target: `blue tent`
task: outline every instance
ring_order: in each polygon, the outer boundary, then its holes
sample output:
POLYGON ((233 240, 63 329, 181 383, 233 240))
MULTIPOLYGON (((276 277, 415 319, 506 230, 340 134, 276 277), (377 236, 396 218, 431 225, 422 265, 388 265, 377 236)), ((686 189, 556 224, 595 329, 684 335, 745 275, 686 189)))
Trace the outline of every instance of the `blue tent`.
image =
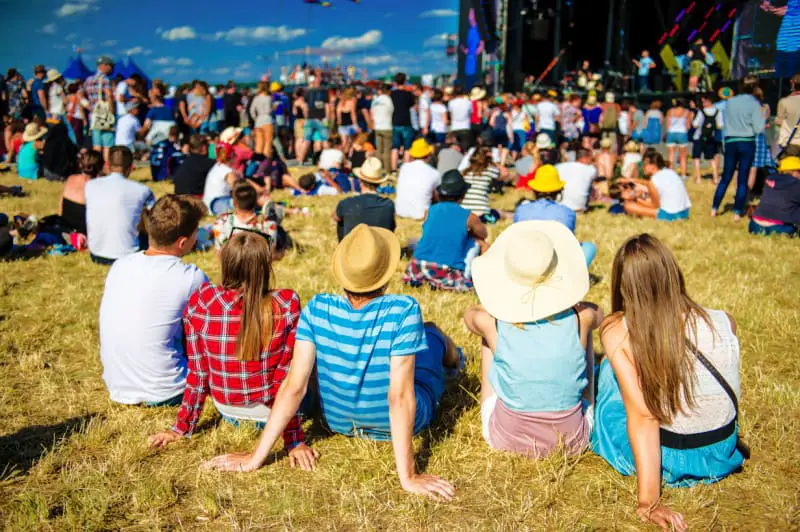
POLYGON ((128 57, 127 74, 128 77, 134 74, 137 74, 142 77, 145 82, 149 85, 150 80, 148 76, 144 72, 134 61, 132 57, 128 57))
POLYGON ((62 74, 65 79, 75 80, 79 80, 83 81, 94 73, 87 67, 83 61, 80 52, 76 58, 70 58, 68 63, 62 74))

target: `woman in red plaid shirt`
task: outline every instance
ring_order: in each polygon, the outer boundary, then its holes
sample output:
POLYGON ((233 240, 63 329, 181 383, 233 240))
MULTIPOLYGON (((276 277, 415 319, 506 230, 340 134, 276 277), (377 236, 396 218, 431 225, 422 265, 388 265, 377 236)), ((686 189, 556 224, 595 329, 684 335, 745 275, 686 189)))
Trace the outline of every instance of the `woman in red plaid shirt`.
MULTIPOLYGON (((189 366, 186 389, 176 422, 170 430, 158 433, 149 438, 149 445, 159 448, 192 434, 201 415, 208 394, 225 420, 234 423, 245 420, 265 424, 269 417, 274 400, 291 364, 300 309, 299 296, 292 290, 270 290, 271 246, 267 235, 252 230, 236 228, 221 253, 222 285, 205 284, 191 296, 184 318, 189 366), (270 339, 266 346, 264 338, 270 339)), ((317 453, 305 444, 300 415, 295 414, 282 433, 292 466, 311 469, 316 461, 317 453)))

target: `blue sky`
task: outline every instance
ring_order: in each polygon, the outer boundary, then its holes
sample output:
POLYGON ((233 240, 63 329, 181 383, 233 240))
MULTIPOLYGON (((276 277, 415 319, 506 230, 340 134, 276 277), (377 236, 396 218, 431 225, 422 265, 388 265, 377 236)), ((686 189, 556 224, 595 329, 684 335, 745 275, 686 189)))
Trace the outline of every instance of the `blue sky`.
POLYGON ((212 2, 200 0, 193 2, 153 0, 0 0, 0 12, 4 21, 3 52, 0 56, 0 68, 17 67, 28 77, 37 62, 63 70, 76 48, 81 48, 87 65, 93 69, 96 55, 110 54, 116 61, 130 54, 150 77, 160 77, 172 82, 200 78, 216 83, 232 78, 244 81, 254 80, 271 68, 274 75, 285 65, 302 62, 304 55, 291 56, 286 53, 313 47, 324 53, 332 63, 351 64, 367 68, 370 77, 401 69, 412 74, 450 72, 456 64, 444 54, 446 34, 458 32, 458 0, 360 0, 331 0, 332 8, 306 4, 301 0, 247 0, 212 2))

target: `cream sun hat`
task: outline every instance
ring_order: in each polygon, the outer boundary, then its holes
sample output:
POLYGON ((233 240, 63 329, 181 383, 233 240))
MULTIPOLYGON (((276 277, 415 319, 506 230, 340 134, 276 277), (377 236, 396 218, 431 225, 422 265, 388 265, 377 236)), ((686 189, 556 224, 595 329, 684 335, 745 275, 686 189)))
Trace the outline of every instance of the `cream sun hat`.
POLYGON ((526 221, 513 224, 499 236, 488 252, 474 260, 472 264, 472 274, 474 286, 482 304, 489 314, 499 320, 509 323, 528 323, 543 319, 570 308, 582 300, 589 289, 589 277, 584 255, 579 243, 571 231, 561 223, 552 221, 526 221))
POLYGON ((382 184, 389 178, 383 175, 383 165, 380 159, 373 157, 368 157, 361 167, 354 169, 355 176, 362 181, 373 184, 382 184))
POLYGON ((334 253, 332 261, 332 268, 334 276, 339 284, 347 291, 357 294, 362 294, 372 292, 381 288, 387 284, 396 270, 400 260, 401 249, 399 241, 393 232, 386 229, 359 224, 339 243, 334 253))
POLYGON ((241 133, 242 129, 237 127, 229 126, 221 133, 219 138, 221 143, 230 144, 234 144, 238 140, 241 133))

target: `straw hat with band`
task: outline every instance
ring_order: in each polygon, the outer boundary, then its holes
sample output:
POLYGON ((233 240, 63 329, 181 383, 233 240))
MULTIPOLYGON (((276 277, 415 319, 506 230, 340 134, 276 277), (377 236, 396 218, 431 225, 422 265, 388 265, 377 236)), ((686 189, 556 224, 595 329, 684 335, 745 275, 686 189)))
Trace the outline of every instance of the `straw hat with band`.
POLYGON ((483 88, 478 87, 474 87, 470 92, 469 99, 473 101, 481 100, 485 98, 487 93, 483 88))
POLYGON ((449 170, 443 174, 441 182, 436 191, 441 196, 452 198, 458 198, 464 195, 471 187, 471 185, 465 181, 461 173, 457 170, 449 170))
POLYGON ((44 126, 40 126, 35 123, 29 123, 25 128, 22 138, 23 142, 30 142, 35 141, 41 138, 46 135, 48 130, 44 126))
POLYGON ((539 133, 536 138, 536 147, 540 149, 549 149, 553 147, 553 143, 551 137, 546 133, 539 133))
POLYGON ((425 158, 433 153, 433 149, 428 143, 425 139, 420 138, 415 140, 412 145, 409 151, 410 157, 417 159, 425 158))
POLYGON ((58 80, 62 78, 62 74, 56 69, 52 68, 47 71, 46 80, 47 83, 51 83, 58 80))
POLYGON ((482 304, 489 314, 499 320, 509 323, 526 323, 538 321, 568 309, 580 302, 589 290, 589 277, 584 255, 579 243, 571 231, 561 223, 552 221, 527 221, 513 224, 501 234, 487 252, 473 261, 472 266, 473 283, 482 304))
POLYGON ((793 156, 789 156, 782 159, 779 165, 779 172, 785 172, 800 171, 800 157, 793 156))
POLYGON ((552 165, 547 164, 542 166, 537 169, 532 179, 528 181, 528 187, 536 192, 545 193, 551 193, 560 191, 564 188, 566 183, 561 180, 557 169, 552 165))
POLYGON ((398 265, 400 260, 401 249, 399 241, 393 232, 386 229, 359 224, 339 243, 333 255, 332 264, 333 274, 337 281, 346 291, 357 294, 369 293, 379 289, 388 284, 398 265))
POLYGON ((373 157, 368 157, 361 167, 354 169, 354 175, 360 180, 367 183, 378 185, 387 181, 388 177, 383 175, 383 165, 380 159, 373 157))
POLYGON ((633 140, 631 140, 626 143, 624 147, 624 151, 627 152, 634 153, 634 152, 638 153, 639 151, 639 146, 637 142, 633 140))
POLYGON ((229 126, 220 134, 220 142, 227 144, 234 144, 239 138, 243 129, 237 127, 229 126))

